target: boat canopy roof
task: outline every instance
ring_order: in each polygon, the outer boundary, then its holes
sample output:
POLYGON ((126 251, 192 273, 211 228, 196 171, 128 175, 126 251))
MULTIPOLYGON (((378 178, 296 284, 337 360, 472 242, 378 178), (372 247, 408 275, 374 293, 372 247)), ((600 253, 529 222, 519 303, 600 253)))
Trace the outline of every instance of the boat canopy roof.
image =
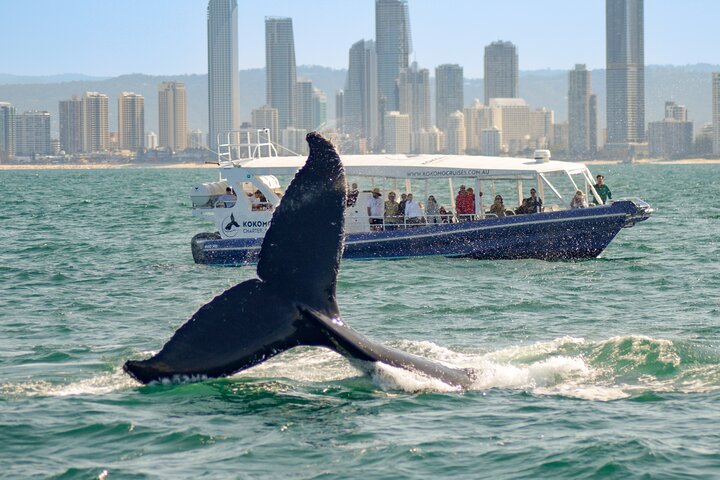
MULTIPOLYGON (((537 162, 534 158, 526 158, 456 155, 436 155, 370 154, 368 155, 340 155, 347 175, 352 176, 423 179, 455 177, 490 178, 535 178, 539 175, 558 174, 588 174, 588 169, 583 163, 552 161, 537 162)), ((220 163, 222 169, 239 169, 238 173, 257 175, 292 175, 305 164, 306 158, 299 156, 277 156, 220 163)))

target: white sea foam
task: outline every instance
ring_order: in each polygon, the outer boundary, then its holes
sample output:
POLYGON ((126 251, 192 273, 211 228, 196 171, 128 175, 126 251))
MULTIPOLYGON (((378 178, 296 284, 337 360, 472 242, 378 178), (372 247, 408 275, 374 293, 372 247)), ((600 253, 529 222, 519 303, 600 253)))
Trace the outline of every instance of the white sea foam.
MULTIPOLYGON (((720 366, 714 363, 692 366, 666 378, 657 378, 649 374, 639 374, 635 380, 629 382, 614 371, 619 361, 625 368, 645 365, 649 359, 674 367, 682 366, 681 358, 672 342, 641 336, 627 336, 592 342, 574 337, 564 337, 545 342, 514 346, 487 352, 458 352, 427 341, 403 341, 394 346, 409 352, 452 367, 473 370, 476 379, 469 390, 478 391, 505 389, 529 391, 538 395, 555 395, 589 400, 608 401, 649 392, 671 392, 694 393, 720 390, 720 366)), ((303 383, 337 382, 367 373, 378 388, 385 391, 420 392, 455 392, 458 388, 421 374, 383 364, 353 362, 326 348, 302 347, 290 350, 235 376, 243 378, 289 379, 303 383)), ((0 395, 17 396, 50 396, 101 395, 139 386, 118 367, 113 371, 63 385, 42 381, 0 385, 0 395)), ((164 383, 183 383, 203 380, 203 377, 173 379, 164 383)))

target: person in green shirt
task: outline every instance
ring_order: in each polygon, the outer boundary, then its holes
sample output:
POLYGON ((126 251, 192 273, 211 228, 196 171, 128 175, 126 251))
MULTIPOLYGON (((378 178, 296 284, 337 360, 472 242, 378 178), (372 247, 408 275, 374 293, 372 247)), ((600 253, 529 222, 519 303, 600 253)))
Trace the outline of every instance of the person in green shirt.
MULTIPOLYGON (((604 182, 604 176, 599 174, 596 176, 597 182, 594 186, 595 189, 601 198, 604 204, 609 200, 613 198, 610 190, 608 186, 604 182)), ((594 203, 598 203, 595 200, 594 203)))

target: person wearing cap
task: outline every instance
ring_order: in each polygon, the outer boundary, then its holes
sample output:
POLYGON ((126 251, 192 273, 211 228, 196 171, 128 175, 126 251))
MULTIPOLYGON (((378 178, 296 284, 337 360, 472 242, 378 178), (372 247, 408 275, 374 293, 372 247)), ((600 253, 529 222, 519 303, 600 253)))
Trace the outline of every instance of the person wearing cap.
POLYGON ((384 207, 381 197, 382 195, 379 188, 375 187, 371 192, 371 196, 368 201, 367 208, 371 230, 382 230, 383 221, 384 207))
MULTIPOLYGON (((604 176, 600 174, 596 175, 597 182, 594 186, 595 190, 599 195, 604 205, 607 201, 612 199, 612 195, 610 190, 608 186, 604 182, 604 176)), ((598 203, 595 199, 593 203, 598 203)))

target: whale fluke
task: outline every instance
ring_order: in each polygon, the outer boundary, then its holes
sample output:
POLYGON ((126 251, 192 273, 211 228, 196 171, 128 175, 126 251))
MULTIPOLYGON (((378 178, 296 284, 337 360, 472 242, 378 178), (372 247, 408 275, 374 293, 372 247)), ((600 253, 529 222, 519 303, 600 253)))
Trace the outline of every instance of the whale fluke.
POLYGON ((343 246, 346 187, 344 171, 339 157, 333 145, 316 132, 307 135, 310 151, 306 165, 298 171, 273 216, 270 227, 264 238, 257 269, 259 279, 245 281, 227 290, 202 307, 175 333, 158 354, 146 360, 125 362, 124 371, 143 383, 179 377, 223 377, 247 369, 293 347, 302 345, 327 347, 353 360, 364 362, 380 362, 431 376, 451 385, 466 387, 472 383, 472 374, 464 370, 451 368, 371 341, 349 327, 341 318, 336 299, 336 283, 343 246))

